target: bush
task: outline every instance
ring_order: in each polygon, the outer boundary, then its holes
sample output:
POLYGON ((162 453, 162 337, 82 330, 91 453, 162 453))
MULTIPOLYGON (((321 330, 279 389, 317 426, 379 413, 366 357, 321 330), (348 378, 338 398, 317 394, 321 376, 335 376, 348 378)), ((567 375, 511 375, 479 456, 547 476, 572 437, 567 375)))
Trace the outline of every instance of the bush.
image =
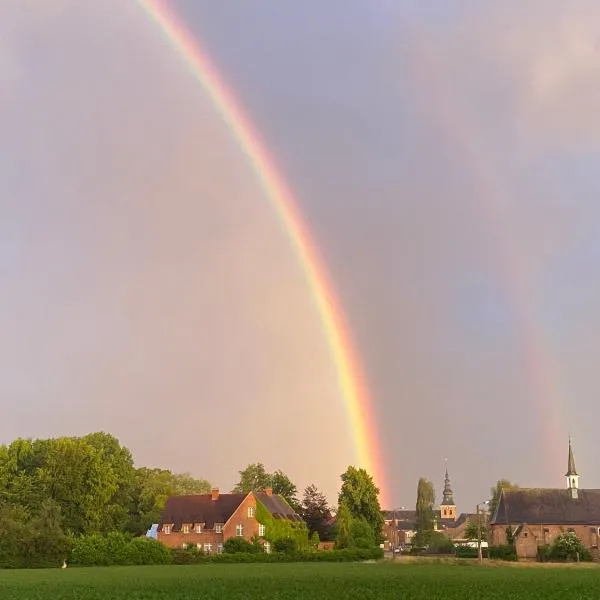
POLYGON ((509 544, 505 545, 490 546, 488 549, 488 555, 490 559, 493 559, 509 561, 517 561, 517 556, 515 547, 509 544))
MULTIPOLYGON (((592 560, 591 554, 585 547, 574 532, 567 532, 558 536, 548 550, 544 549, 543 557, 547 560, 562 562, 569 562, 582 561, 586 562, 592 560)), ((538 556, 541 554, 538 551, 538 556)))
POLYGON ((261 547, 248 541, 244 538, 240 537, 232 537, 225 541, 223 547, 224 552, 228 554, 234 554, 241 553, 250 554, 257 553, 261 552, 261 547))
POLYGON ((170 550, 161 543, 155 540, 146 538, 134 538, 118 532, 114 532, 104 536, 96 534, 81 536, 74 539, 70 562, 75 565, 86 566, 133 565, 168 564, 172 562, 172 555, 170 550))
POLYGON ((289 554, 293 553, 298 551, 298 544, 296 539, 292 538, 280 538, 273 543, 273 551, 278 552, 289 554))

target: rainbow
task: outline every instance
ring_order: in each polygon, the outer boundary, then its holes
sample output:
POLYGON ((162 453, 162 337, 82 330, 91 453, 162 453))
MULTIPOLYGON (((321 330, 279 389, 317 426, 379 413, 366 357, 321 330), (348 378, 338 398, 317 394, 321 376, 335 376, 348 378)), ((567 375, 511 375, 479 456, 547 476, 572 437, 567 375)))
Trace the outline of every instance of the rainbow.
POLYGON ((357 463, 369 472, 380 489, 380 500, 383 506, 387 501, 383 463, 379 453, 378 434, 372 410, 372 404, 343 316, 340 304, 336 297, 324 264, 304 222, 293 196, 254 127, 226 86, 204 50, 163 0, 137 0, 145 13, 158 26, 173 49, 185 62, 193 75, 203 87, 249 161, 261 184, 271 205, 277 214, 297 255, 318 310, 336 369, 342 396, 355 445, 357 463))

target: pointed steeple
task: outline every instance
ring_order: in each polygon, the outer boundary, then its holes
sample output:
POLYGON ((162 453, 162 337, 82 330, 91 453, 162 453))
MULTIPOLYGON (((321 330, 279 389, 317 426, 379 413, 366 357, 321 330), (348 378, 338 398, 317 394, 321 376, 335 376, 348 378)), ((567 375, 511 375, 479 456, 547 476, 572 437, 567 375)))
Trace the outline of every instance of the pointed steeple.
POLYGON ((447 461, 446 462, 446 466, 444 484, 442 505, 449 506, 455 506, 453 495, 453 491, 450 483, 450 479, 448 474, 447 461))
POLYGON ((568 470, 566 474, 567 482, 567 486, 571 493, 571 498, 578 499, 578 484, 579 476, 576 470, 573 451, 570 436, 569 439, 568 462, 568 470))
POLYGON ((571 441, 570 437, 569 437, 568 460, 568 470, 565 476, 567 477, 574 476, 578 476, 576 470, 574 458, 571 441))

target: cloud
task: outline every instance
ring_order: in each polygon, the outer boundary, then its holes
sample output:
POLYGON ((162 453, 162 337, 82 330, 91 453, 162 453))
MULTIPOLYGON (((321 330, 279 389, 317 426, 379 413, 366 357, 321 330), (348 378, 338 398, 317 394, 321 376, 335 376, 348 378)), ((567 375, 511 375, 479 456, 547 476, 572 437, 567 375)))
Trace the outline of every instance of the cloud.
POLYGON ((421 23, 414 29, 422 44, 427 44, 435 68, 443 72, 447 92, 458 98, 465 112, 475 112, 471 119, 488 122, 495 118, 513 128, 515 139, 535 152, 543 147, 556 148, 568 146, 576 150, 600 145, 600 121, 597 117, 597 108, 600 104, 600 4, 586 0, 535 0, 525 3, 512 1, 502 2, 473 2, 455 20, 438 25, 421 23))

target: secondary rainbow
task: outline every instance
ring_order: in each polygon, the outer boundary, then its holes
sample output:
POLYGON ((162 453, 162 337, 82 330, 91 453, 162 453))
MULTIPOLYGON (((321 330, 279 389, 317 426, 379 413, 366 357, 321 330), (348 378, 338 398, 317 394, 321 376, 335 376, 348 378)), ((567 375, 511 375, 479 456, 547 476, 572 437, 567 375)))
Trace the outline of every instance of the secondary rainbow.
POLYGON ((279 172, 252 124, 225 84, 205 51, 165 2, 158 0, 138 0, 145 13, 156 23, 172 47, 187 64, 191 72, 203 87, 250 162, 273 208, 278 215, 286 231, 304 272, 319 313, 337 372, 340 387, 356 448, 356 459, 374 478, 381 491, 381 500, 384 505, 387 500, 383 463, 379 451, 377 430, 371 407, 371 401, 344 321, 343 314, 322 260, 298 209, 292 193, 279 172))

